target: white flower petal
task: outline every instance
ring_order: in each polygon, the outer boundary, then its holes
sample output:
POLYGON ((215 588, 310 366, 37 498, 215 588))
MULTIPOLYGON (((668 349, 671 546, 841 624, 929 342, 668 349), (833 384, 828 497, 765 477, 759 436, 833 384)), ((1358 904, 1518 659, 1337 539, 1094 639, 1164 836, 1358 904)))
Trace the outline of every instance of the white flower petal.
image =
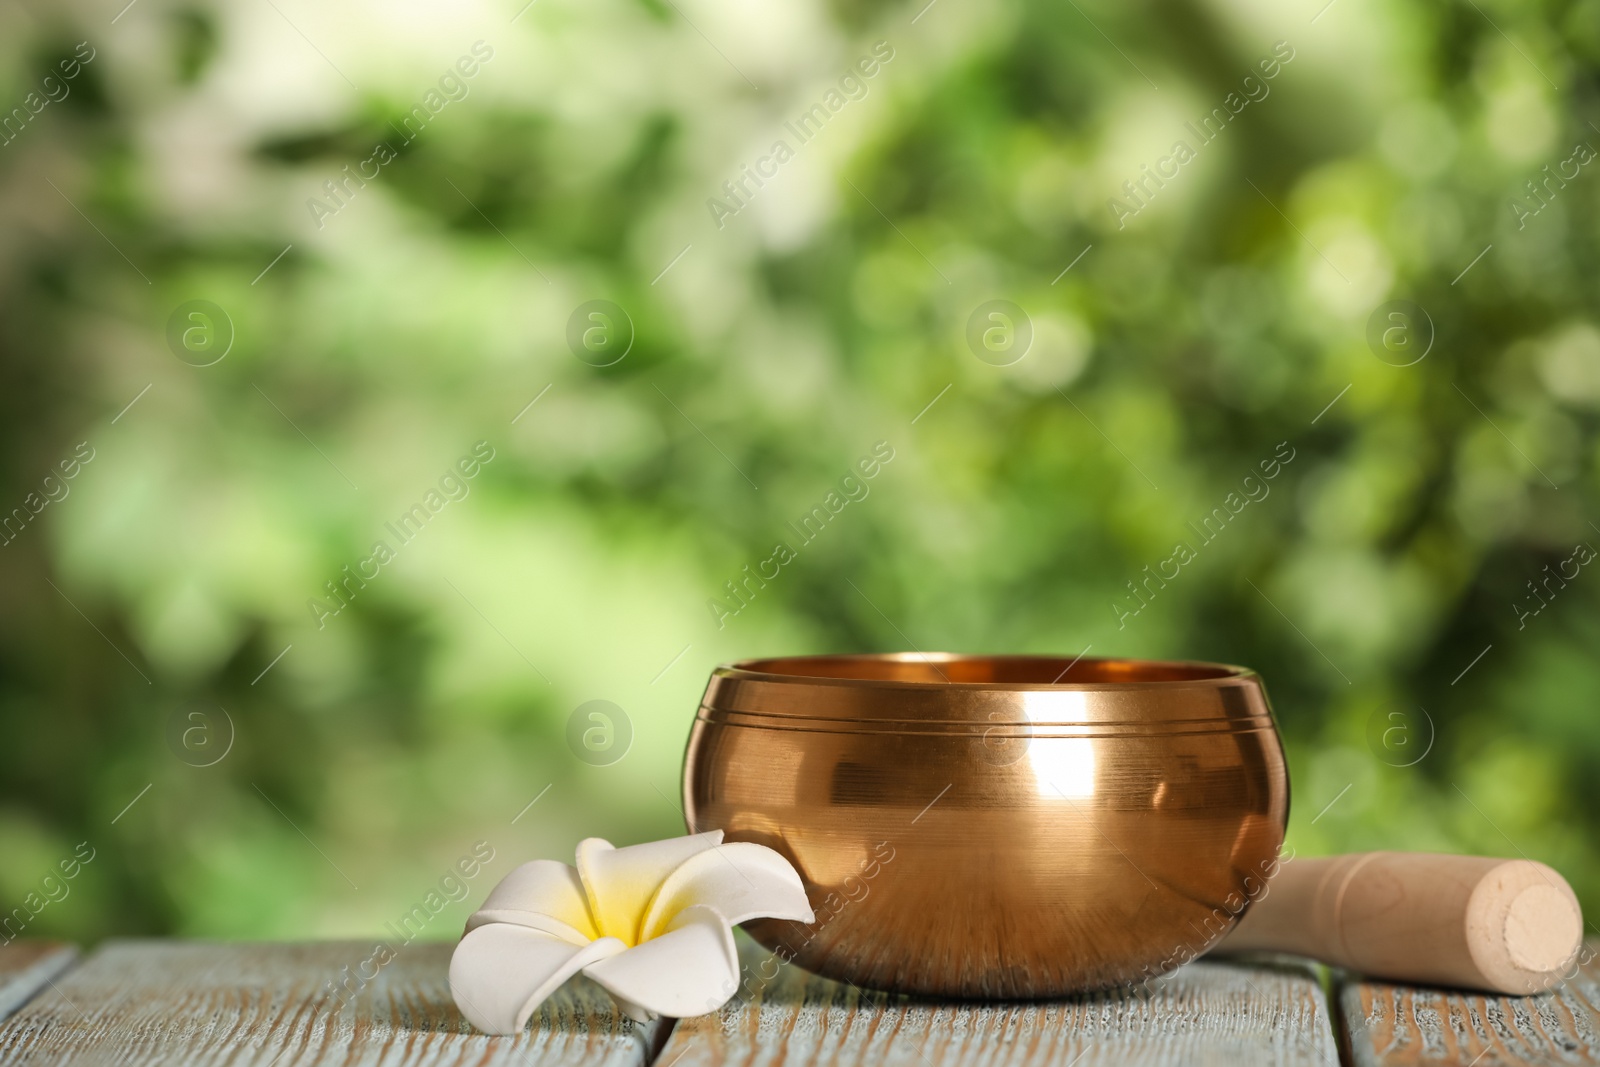
POLYGON ((613 1000, 621 1012, 629 1018, 640 1023, 648 1023, 660 1018, 657 1014, 641 1006, 620 998, 615 995, 611 994, 613 1000))
POLYGON ((663 935, 583 968, 585 974, 608 990, 620 1002, 661 1015, 682 1018, 714 1012, 737 991, 739 968, 730 926, 712 907, 692 906, 680 912, 663 935))
POLYGON ((503 922, 545 931, 575 944, 584 944, 601 936, 590 915, 586 896, 577 870, 565 864, 550 860, 535 860, 521 865, 509 873, 491 891, 481 907, 468 920, 466 928, 468 932, 488 923, 503 922))
POLYGON ((661 883, 640 927, 640 941, 659 936, 676 916, 692 905, 708 905, 717 910, 730 925, 761 916, 812 923, 815 919, 799 875, 780 853, 759 844, 737 842, 718 845, 687 859, 661 883))
POLYGON ((599 838, 586 839, 577 846, 577 865, 597 934, 621 938, 630 945, 637 944, 640 925, 646 909, 661 883, 687 859, 720 843, 723 831, 717 831, 618 848, 599 838))
POLYGON ((494 1034, 514 1034, 522 1031, 534 1010, 571 975, 593 963, 626 950, 624 943, 608 937, 579 947, 542 932, 508 924, 490 923, 466 934, 452 955, 449 973, 450 990, 461 1013, 478 1029, 494 1034))

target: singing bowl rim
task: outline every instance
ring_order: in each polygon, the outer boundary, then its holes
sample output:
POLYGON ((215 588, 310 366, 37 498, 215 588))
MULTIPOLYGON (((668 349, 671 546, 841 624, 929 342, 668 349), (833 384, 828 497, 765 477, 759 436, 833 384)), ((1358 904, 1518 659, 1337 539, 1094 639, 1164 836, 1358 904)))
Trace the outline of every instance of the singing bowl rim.
POLYGON ((718 665, 713 672, 714 676, 757 679, 770 683, 796 685, 825 685, 878 688, 913 688, 1003 692, 1128 690, 1142 688, 1214 688, 1260 680, 1255 670, 1237 665, 1191 660, 1152 660, 1123 657, 1072 657, 1038 654, 978 654, 943 652, 895 652, 803 655, 746 659, 718 665), (1057 666, 1056 679, 1073 670, 1125 671, 1129 677, 1066 682, 978 680, 961 682, 940 678, 877 678, 855 674, 823 674, 773 668, 788 664, 812 664, 820 666, 831 663, 846 665, 892 664, 927 665, 993 664, 1038 666, 1046 672, 1057 666))
POLYGON ((1261 677, 1248 667, 1198 661, 1063 656, 901 652, 761 658, 722 664, 712 671, 697 718, 752 726, 811 723, 960 723, 973 727, 1140 723, 1172 727, 1226 723, 1242 728, 1275 726, 1261 677), (1075 671, 1080 680, 1059 680, 1075 671))

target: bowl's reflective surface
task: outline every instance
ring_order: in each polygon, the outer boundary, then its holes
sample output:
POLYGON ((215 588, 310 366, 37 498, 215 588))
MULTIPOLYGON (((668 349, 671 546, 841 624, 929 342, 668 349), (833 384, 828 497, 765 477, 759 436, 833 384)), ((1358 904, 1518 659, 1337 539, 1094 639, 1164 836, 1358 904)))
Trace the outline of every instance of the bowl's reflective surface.
POLYGON ((1287 771, 1264 691, 1253 672, 1215 665, 1034 657, 868 656, 752 661, 716 670, 691 733, 685 765, 685 809, 692 831, 722 828, 730 839, 760 842, 783 853, 802 875, 818 919, 812 924, 761 920, 746 927, 759 942, 815 972, 862 986, 943 996, 1014 997, 1059 995, 1151 977, 1197 954, 1224 932, 1274 867, 1287 816, 1287 771))

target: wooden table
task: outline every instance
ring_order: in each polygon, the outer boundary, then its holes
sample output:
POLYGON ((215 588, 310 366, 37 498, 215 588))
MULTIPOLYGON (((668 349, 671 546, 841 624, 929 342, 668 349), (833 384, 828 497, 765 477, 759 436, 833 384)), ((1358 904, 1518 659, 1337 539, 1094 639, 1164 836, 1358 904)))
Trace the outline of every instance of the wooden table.
POLYGON ((766 952, 740 939, 748 976, 739 996, 716 1015, 639 1026, 615 1012, 604 992, 580 978, 563 987, 517 1038, 489 1038, 472 1031, 452 1004, 445 979, 451 944, 414 944, 350 996, 338 997, 330 980, 372 956, 368 943, 242 944, 159 941, 112 941, 85 957, 66 945, 17 941, 0 949, 0 1064, 226 1064, 244 1067, 344 1064, 483 1064, 702 1067, 725 1064, 920 1067, 1144 1064, 1317 1067, 1437 1063, 1464 1066, 1600 1063, 1600 969, 1591 950, 1582 975, 1550 995, 1519 999, 1389 986, 1334 974, 1330 987, 1316 969, 1297 961, 1197 962, 1140 991, 1029 1003, 935 1003, 864 991, 780 966, 766 952))

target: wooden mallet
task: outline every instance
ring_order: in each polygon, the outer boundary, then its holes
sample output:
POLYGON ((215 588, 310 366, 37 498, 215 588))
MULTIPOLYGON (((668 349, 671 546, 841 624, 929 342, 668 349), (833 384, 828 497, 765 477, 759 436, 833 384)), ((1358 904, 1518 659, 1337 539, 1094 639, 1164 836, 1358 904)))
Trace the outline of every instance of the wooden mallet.
POLYGON ((1371 852, 1324 858, 1296 858, 1285 861, 1235 927, 1219 944, 1217 952, 1274 951, 1308 956, 1339 967, 1398 982, 1461 987, 1518 995, 1542 992, 1571 974, 1582 946, 1583 921, 1579 904, 1567 882, 1552 868, 1534 861, 1423 853, 1371 852))

